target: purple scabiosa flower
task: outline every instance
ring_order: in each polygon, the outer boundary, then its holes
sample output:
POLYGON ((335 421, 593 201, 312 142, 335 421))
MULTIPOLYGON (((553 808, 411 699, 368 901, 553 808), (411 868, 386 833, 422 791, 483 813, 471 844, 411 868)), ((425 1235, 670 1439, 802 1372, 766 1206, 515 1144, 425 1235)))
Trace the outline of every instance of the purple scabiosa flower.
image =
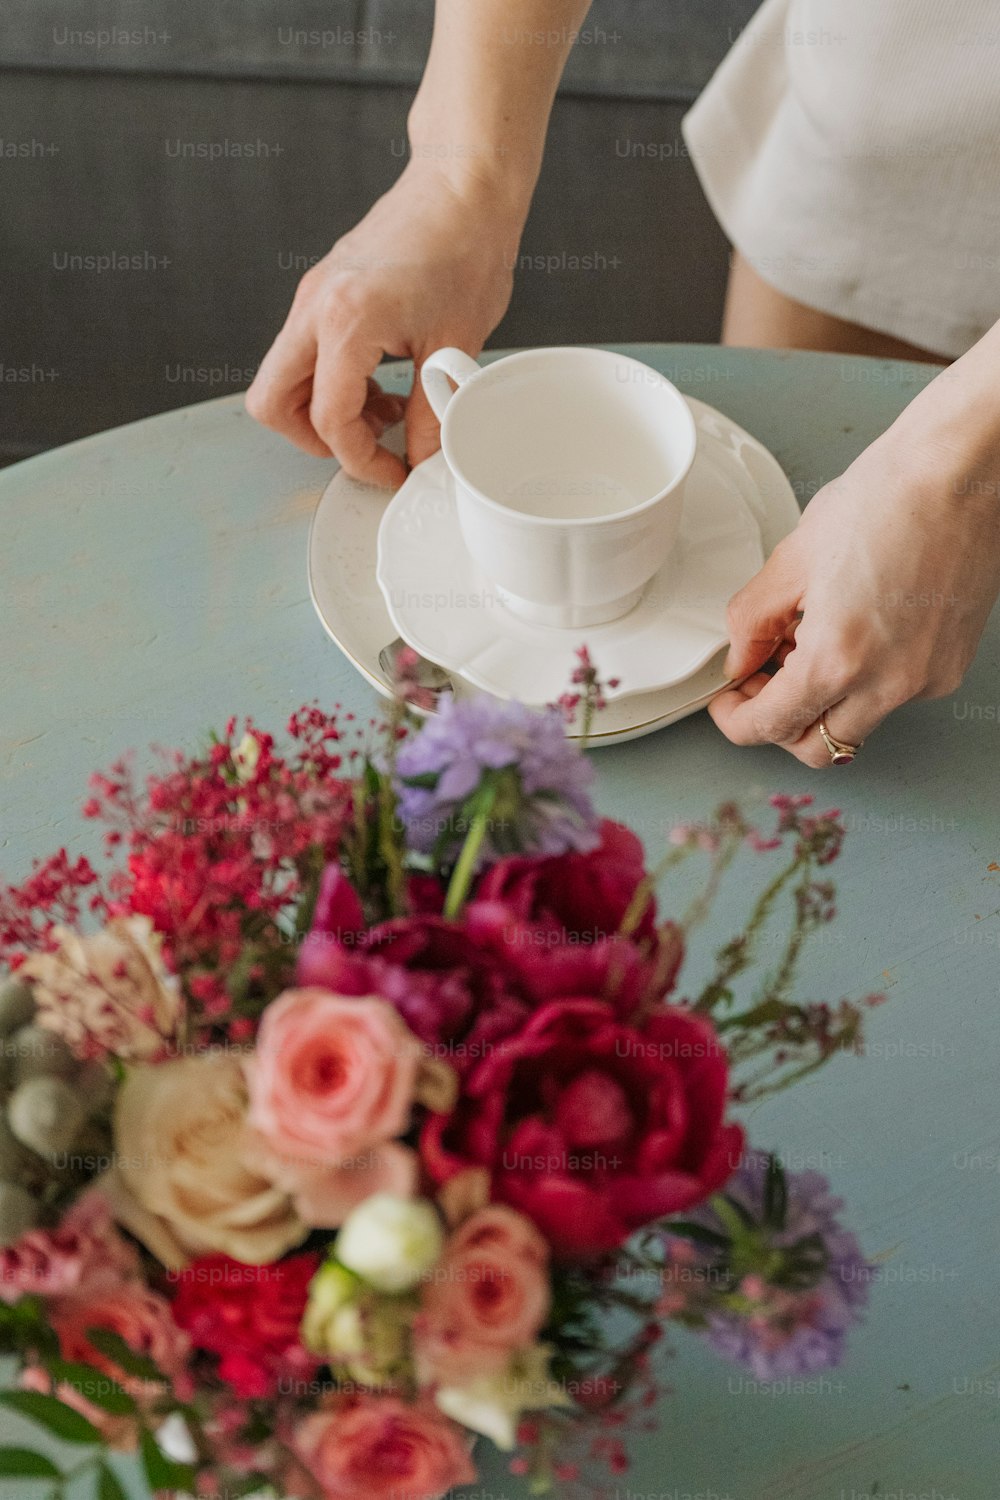
POLYGON ((868 1299, 872 1270, 855 1237, 838 1220, 843 1201, 831 1194, 827 1178, 813 1170, 786 1175, 766 1153, 747 1153, 722 1195, 687 1215, 687 1224, 703 1226, 715 1239, 728 1238, 728 1249, 714 1249, 710 1255, 709 1293, 700 1306, 702 1333, 721 1356, 748 1367, 757 1379, 766 1380, 815 1372, 836 1366, 843 1357, 848 1329, 859 1320, 868 1299))
POLYGON ((489 825, 479 851, 480 867, 512 853, 555 855, 597 847, 599 821, 590 797, 593 770, 581 751, 566 739, 559 710, 534 710, 516 702, 502 702, 485 697, 461 701, 443 697, 439 713, 400 747, 396 765, 399 808, 409 847, 447 864, 462 846, 475 815, 485 815, 489 825))

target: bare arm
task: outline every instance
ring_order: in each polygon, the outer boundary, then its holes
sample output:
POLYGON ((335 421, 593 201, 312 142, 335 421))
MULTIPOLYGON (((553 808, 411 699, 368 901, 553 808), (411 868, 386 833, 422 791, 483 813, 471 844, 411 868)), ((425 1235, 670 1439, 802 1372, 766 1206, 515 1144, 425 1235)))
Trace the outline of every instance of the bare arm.
MULTIPOLYGON (((589 0, 438 0, 432 46, 425 74, 409 116, 410 160, 396 184, 300 283, 287 318, 246 397, 250 414, 314 454, 336 456, 352 476, 396 486, 405 478, 405 466, 378 443, 386 425, 402 416, 404 403, 382 392, 372 376, 383 355, 413 358, 416 367, 438 347, 452 343, 476 355, 507 309, 518 245, 539 172, 552 102, 576 31, 589 8, 589 0)), ((408 458, 414 465, 437 447, 437 425, 417 380, 406 404, 408 458)))
POLYGON ((809 766, 824 768, 832 762, 816 726, 821 714, 832 737, 858 746, 893 709, 916 697, 942 697, 957 691, 1000 592, 1000 418, 996 395, 1000 365, 1000 322, 971 349, 926 386, 873 444, 839 477, 814 495, 798 526, 730 605, 731 648, 727 671, 744 683, 714 700, 711 716, 735 744, 778 743, 809 766), (782 639, 780 670, 770 677, 757 671, 782 639))

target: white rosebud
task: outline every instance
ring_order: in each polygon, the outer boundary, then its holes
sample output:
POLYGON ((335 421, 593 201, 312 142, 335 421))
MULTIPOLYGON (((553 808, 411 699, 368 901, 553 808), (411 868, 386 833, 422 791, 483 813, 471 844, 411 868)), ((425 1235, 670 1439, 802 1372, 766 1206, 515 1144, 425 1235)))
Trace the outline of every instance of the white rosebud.
POLYGON ((46 1159, 65 1151, 72 1145, 86 1117, 86 1111, 76 1093, 63 1079, 38 1075, 21 1083, 8 1100, 7 1116, 10 1127, 17 1139, 46 1159))
POLYGON ((28 1192, 17 1184, 2 1182, 0 1186, 0 1247, 14 1243, 35 1224, 38 1205, 28 1192))
POLYGON ((189 1464, 196 1462, 198 1455, 190 1430, 183 1417, 174 1412, 157 1429, 157 1438, 159 1445, 167 1457, 179 1463, 189 1464))
POLYGON ((30 986, 15 977, 0 983, 0 1036, 7 1036, 32 1020, 35 1012, 35 1004, 30 986))
POLYGON ((406 1361, 408 1336, 408 1309, 395 1298, 381 1296, 351 1272, 335 1262, 326 1262, 313 1278, 301 1331, 304 1345, 359 1383, 375 1387, 389 1385, 406 1361))
POLYGON ((460 1387, 442 1386, 435 1393, 435 1403, 443 1413, 464 1426, 491 1439, 499 1450, 510 1451, 515 1447, 520 1416, 525 1411, 557 1406, 570 1407, 572 1403, 564 1388, 552 1379, 549 1372, 550 1348, 540 1343, 515 1354, 509 1366, 499 1372, 485 1373, 460 1387))
POLYGON ((14 1086, 36 1076, 72 1077, 80 1066, 64 1039, 45 1028, 32 1024, 20 1027, 4 1044, 4 1050, 11 1062, 11 1081, 14 1086))
POLYGON ((358 1318, 358 1297, 361 1287, 356 1277, 341 1266, 328 1262, 321 1267, 310 1283, 309 1296, 301 1330, 304 1343, 314 1352, 332 1357, 361 1353, 363 1343, 358 1318))
POLYGON ((389 1293, 399 1293, 415 1287, 441 1256, 443 1244, 441 1221, 433 1205, 427 1200, 412 1200, 388 1193, 376 1193, 364 1201, 348 1215, 335 1241, 335 1253, 339 1261, 377 1289, 389 1293))

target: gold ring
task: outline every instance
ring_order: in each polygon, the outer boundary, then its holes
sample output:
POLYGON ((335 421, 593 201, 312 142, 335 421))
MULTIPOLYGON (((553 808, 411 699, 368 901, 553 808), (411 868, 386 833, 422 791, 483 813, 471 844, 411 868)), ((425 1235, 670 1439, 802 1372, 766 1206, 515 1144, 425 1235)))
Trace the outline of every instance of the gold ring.
POLYGON ((864 741, 855 746, 835 739, 827 730, 824 718, 820 718, 818 728, 824 743, 830 755, 832 764, 837 765, 845 765, 853 762, 864 741))

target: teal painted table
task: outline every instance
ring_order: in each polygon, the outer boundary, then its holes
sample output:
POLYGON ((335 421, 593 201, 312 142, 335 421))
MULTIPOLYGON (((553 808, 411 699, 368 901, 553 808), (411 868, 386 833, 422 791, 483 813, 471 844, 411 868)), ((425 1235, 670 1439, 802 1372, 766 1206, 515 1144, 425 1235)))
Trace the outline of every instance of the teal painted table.
MULTIPOLYGON (((1000 820, 1000 627, 995 619, 965 684, 955 698, 904 708, 871 739, 857 765, 819 780, 775 749, 738 750, 723 740, 703 713, 641 742, 601 751, 596 763, 602 807, 636 825, 653 847, 676 819, 704 815, 725 796, 810 788, 843 808, 851 835, 839 869, 841 918, 812 948, 805 976, 815 998, 886 989, 891 1002, 871 1014, 866 1057, 838 1059, 812 1083, 757 1108, 750 1125, 756 1144, 781 1147, 788 1167, 817 1166, 831 1176, 869 1253, 883 1256, 868 1319, 841 1370, 802 1390, 754 1390, 738 1372, 681 1335, 657 1434, 634 1439, 635 1464, 618 1493, 646 1500, 994 1500, 1000 1493, 1000 820)), ((59 843, 93 853, 93 831, 77 816, 87 774, 127 746, 192 742, 234 710, 279 728, 291 708, 315 695, 370 714, 375 698, 327 639, 310 606, 306 580, 306 529, 332 465, 303 456, 247 419, 238 398, 225 398, 126 427, 41 456, 0 474, 0 870, 11 879, 59 843)), ((884 428, 934 372, 932 368, 827 356, 661 345, 628 349, 755 433, 778 455, 803 503, 884 428)), ((519 1500, 519 1489, 499 1461, 486 1464, 481 1494, 519 1500)), ((394 367, 389 384, 403 390, 406 372, 394 367)), ((32 1489, 8 1485, 10 1500, 32 1489)))

